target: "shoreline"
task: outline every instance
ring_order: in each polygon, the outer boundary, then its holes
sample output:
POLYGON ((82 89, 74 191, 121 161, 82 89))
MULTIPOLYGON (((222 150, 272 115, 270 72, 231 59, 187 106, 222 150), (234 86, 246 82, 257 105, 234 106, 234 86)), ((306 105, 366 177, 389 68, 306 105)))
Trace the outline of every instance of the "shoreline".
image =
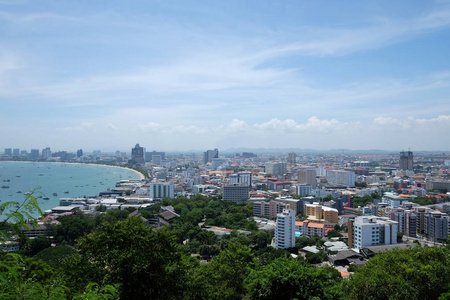
POLYGON ((102 164, 89 163, 73 162, 64 162, 34 161, 22 161, 6 160, 2 160, 4 161, 0 161, 1 162, 11 162, 16 163, 14 162, 23 163, 40 163, 57 164, 61 164, 80 165, 90 165, 94 166, 107 167, 118 168, 128 170, 133 172, 140 176, 140 180, 145 180, 145 176, 140 172, 136 170, 127 167, 110 165, 102 164))

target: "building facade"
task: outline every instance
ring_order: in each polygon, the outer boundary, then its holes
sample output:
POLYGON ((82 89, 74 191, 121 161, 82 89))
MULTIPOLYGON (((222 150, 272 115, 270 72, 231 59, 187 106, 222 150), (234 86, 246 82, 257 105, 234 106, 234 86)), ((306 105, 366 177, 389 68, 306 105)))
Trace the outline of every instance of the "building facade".
POLYGON ((243 184, 244 185, 228 185, 223 187, 223 200, 225 201, 229 201, 240 202, 249 200, 249 188, 247 185, 243 184))
POLYGON ((169 198, 174 198, 174 185, 173 181, 169 181, 167 182, 152 182, 151 181, 149 191, 150 189, 150 198, 155 199, 161 199, 166 197, 169 198))
POLYGON ((411 151, 402 151, 401 153, 400 151, 399 168, 399 169, 404 170, 413 170, 413 152, 411 151))
POLYGON ((285 249, 295 247, 295 211, 293 210, 284 209, 281 213, 277 215, 276 225, 275 232, 275 247, 279 249, 285 249))

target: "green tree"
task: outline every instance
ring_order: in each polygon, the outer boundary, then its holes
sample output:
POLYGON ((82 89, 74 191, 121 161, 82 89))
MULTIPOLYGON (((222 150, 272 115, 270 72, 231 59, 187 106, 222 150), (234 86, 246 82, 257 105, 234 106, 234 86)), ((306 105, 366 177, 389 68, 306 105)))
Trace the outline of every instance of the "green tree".
POLYGON ((123 221, 119 221, 114 224, 105 223, 92 233, 79 239, 77 245, 82 261, 90 267, 96 269, 97 279, 93 282, 103 282, 109 284, 120 284, 121 299, 170 299, 177 298, 185 281, 183 277, 184 272, 181 266, 181 254, 177 248, 175 235, 165 228, 153 232, 151 227, 146 226, 140 218, 130 217, 123 221))
POLYGON ((357 269, 355 273, 345 285, 345 294, 351 299, 438 299, 441 294, 450 292, 448 280, 450 273, 450 250, 443 247, 416 247, 411 249, 401 250, 396 249, 378 254, 369 260, 367 264, 362 267, 357 269))
POLYGON ((247 287, 249 299, 313 299, 315 296, 318 299, 332 299, 337 297, 336 293, 333 288, 341 279, 339 272, 332 268, 314 268, 292 259, 284 258, 278 258, 269 264, 263 267, 259 270, 253 270, 245 281, 247 287))

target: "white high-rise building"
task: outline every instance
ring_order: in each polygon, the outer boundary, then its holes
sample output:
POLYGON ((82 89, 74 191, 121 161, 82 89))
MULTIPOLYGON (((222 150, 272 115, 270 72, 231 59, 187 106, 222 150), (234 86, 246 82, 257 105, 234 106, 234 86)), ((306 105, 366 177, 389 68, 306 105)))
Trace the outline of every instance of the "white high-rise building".
POLYGON ((166 198, 164 197, 170 198, 174 198, 174 185, 173 181, 168 181, 170 182, 151 182, 150 185, 150 198, 156 199, 159 198, 166 198))
POLYGON ((353 171, 335 170, 327 170, 327 179, 328 183, 335 184, 350 186, 352 187, 355 186, 355 174, 353 171))
POLYGON ((277 215, 275 234, 275 247, 281 249, 285 249, 295 247, 295 210, 284 209, 282 213, 278 214, 277 215))
POLYGON ((353 248, 358 249, 365 247, 375 246, 380 245, 386 245, 397 244, 398 222, 386 218, 371 216, 373 217, 363 216, 355 217, 355 221, 353 223, 353 236, 349 235, 349 239, 353 238, 353 248))
POLYGON ((239 172, 230 175, 230 180, 229 184, 231 185, 240 184, 245 184, 251 187, 252 183, 252 173, 250 172, 239 172))

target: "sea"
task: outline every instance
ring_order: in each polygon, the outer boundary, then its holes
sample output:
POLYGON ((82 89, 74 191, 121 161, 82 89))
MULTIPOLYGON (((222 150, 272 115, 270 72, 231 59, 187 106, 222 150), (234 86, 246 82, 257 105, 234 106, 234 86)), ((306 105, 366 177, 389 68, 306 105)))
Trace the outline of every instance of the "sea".
POLYGON ((116 183, 121 180, 130 179, 139 179, 140 175, 129 169, 97 165, 87 164, 54 163, 32 162, 16 162, 2 161, 0 164, 0 204, 8 201, 23 202, 27 193, 31 193, 37 198, 42 211, 48 210, 59 205, 60 198, 73 198, 98 196, 100 192, 103 192, 115 187, 116 183))

